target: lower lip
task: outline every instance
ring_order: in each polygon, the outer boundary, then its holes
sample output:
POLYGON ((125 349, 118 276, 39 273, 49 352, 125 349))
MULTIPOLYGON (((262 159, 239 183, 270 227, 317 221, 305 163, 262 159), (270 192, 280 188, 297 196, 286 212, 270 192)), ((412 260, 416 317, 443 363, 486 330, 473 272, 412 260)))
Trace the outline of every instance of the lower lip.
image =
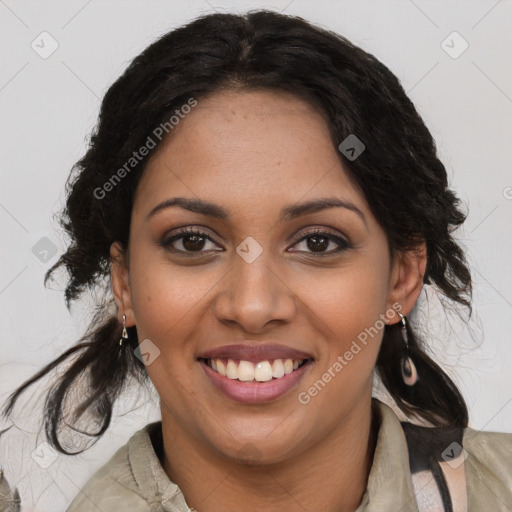
POLYGON ((203 360, 199 360, 201 366, 216 388, 229 397, 236 401, 244 403, 262 403, 274 401, 284 395, 297 385, 301 379, 311 366, 312 361, 310 360, 297 369, 286 375, 280 378, 264 382, 251 381, 249 382, 230 379, 213 370, 203 360))

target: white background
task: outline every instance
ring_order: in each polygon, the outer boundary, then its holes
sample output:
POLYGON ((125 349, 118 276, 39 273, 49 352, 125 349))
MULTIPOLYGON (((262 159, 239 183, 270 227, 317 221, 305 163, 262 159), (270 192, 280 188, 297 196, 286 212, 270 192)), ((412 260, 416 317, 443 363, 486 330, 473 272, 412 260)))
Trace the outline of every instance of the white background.
MULTIPOLYGON (((64 183, 73 164, 83 155, 104 93, 135 56, 160 35, 206 12, 243 12, 251 8, 265 8, 301 16, 345 36, 383 61, 399 78, 434 135, 451 184, 470 212, 465 227, 456 233, 467 251, 474 279, 474 313, 468 324, 453 314, 443 314, 434 300, 424 315, 429 317, 430 346, 436 358, 460 386, 470 410, 471 427, 512 433, 512 271, 512 240, 510 226, 512 210, 512 76, 509 57, 512 44, 512 6, 510 1, 323 1, 247 2, 107 1, 103 0, 46 2, 0 0, 0 54, 1 160, 0 215, 1 242, 0 281, 1 368, 0 401, 36 371, 78 340, 90 319, 90 311, 85 303, 66 311, 63 298, 64 281, 43 288, 44 273, 65 248, 65 240, 54 218, 64 202, 64 183), (58 42, 58 48, 48 59, 42 59, 30 45, 45 30, 58 42), (448 55, 440 44, 455 30, 470 46, 457 59, 448 55), (32 253, 32 247, 43 237, 49 238, 59 251, 44 264, 32 253)), ((54 511, 63 510, 81 486, 137 429, 159 417, 154 395, 151 402, 139 401, 137 410, 129 412, 133 405, 119 406, 110 430, 94 447, 78 457, 60 456, 45 470, 31 459, 31 451, 45 439, 39 431, 40 398, 16 412, 11 421, 2 420, 2 428, 13 427, 0 438, 0 462, 12 487, 18 485, 25 510, 54 511)), ((42 384, 28 391, 27 398, 44 389, 42 384)), ((451 36, 455 50, 461 49, 459 36, 451 36)))

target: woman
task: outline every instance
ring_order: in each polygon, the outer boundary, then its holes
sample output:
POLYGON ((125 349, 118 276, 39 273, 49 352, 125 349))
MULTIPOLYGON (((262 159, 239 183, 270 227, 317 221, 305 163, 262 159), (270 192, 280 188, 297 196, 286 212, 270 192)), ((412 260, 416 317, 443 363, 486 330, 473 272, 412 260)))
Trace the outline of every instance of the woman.
POLYGON ((88 289, 106 283, 118 313, 110 316, 107 299, 83 340, 20 387, 4 408, 8 415, 21 392, 73 355, 74 360, 47 395, 45 426, 49 442, 62 453, 77 453, 64 438, 64 424, 99 438, 109 426, 113 404, 130 378, 149 379, 159 393, 162 419, 137 432, 83 488, 69 507, 69 512, 102 511, 325 511, 512 510, 512 435, 477 431, 468 428, 468 410, 455 384, 423 350, 422 342, 408 319, 424 285, 434 286, 451 300, 471 308, 471 279, 465 256, 451 234, 465 219, 436 151, 432 137, 394 75, 376 59, 338 35, 316 27, 299 18, 263 11, 241 15, 213 13, 165 35, 140 54, 104 96, 97 129, 86 154, 76 165, 61 222, 72 240, 69 248, 47 275, 64 265, 70 276, 65 296, 68 305, 88 289), (398 407, 412 420, 401 422, 390 407, 371 396, 375 369, 398 407))

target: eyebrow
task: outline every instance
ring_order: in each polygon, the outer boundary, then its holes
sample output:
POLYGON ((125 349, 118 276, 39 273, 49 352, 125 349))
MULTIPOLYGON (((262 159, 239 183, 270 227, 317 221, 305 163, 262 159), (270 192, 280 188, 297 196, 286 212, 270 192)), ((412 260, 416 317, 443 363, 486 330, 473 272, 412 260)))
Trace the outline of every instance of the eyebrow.
MULTIPOLYGON (((334 197, 328 198, 321 198, 298 204, 288 206, 282 209, 281 213, 280 220, 291 220, 304 215, 315 213, 322 210, 330 208, 345 208, 357 214, 362 220, 367 228, 368 227, 364 213, 352 203, 346 200, 334 197)), ((190 211, 222 220, 227 220, 230 216, 229 211, 222 207, 213 203, 199 199, 180 197, 176 197, 164 201, 155 206, 147 215, 146 220, 147 220, 158 212, 171 207, 177 206, 190 211)))

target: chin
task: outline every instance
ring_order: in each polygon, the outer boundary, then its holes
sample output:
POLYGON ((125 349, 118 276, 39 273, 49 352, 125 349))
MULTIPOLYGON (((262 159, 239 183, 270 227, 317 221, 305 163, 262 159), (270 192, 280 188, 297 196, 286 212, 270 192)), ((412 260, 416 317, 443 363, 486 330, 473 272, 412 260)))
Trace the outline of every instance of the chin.
POLYGON ((264 438, 261 442, 248 441, 235 447, 231 442, 225 449, 216 445, 217 450, 227 457, 231 459, 235 462, 252 466, 263 466, 281 462, 288 457, 288 451, 283 450, 283 446, 274 446, 269 444, 264 438))

